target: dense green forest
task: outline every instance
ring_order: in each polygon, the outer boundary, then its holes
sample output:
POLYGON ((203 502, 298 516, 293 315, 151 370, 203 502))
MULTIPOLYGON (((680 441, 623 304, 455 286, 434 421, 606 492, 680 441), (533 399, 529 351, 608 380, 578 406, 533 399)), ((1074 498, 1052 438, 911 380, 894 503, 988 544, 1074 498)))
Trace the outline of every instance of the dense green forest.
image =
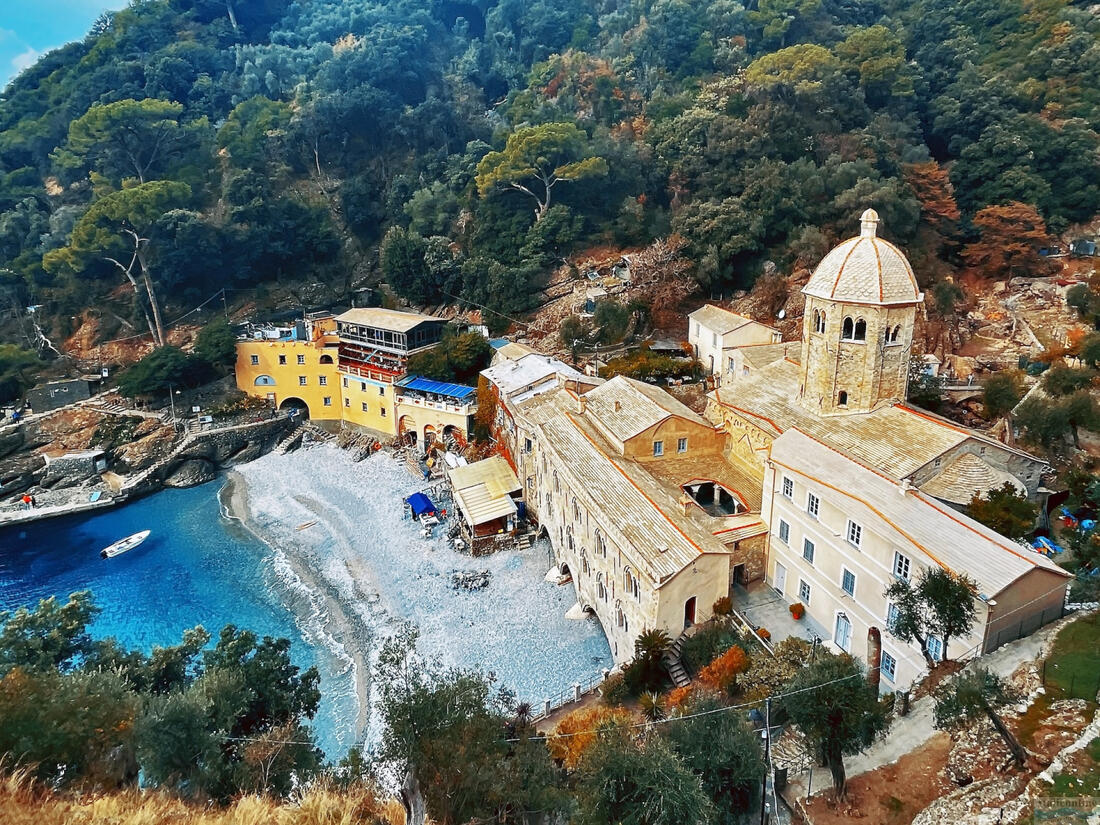
POLYGON ((11 82, 0 101, 0 280, 15 302, 43 304, 55 320, 76 313, 113 291, 133 327, 163 340, 165 306, 190 306, 222 287, 245 289, 320 281, 337 301, 355 287, 383 280, 413 304, 470 301, 510 315, 530 309, 549 270, 578 248, 598 244, 635 247, 676 232, 686 240, 694 277, 704 291, 751 286, 765 262, 813 264, 835 239, 853 233, 858 212, 871 205, 883 215, 883 234, 905 246, 926 283, 963 268, 994 266, 974 241, 1059 232, 1100 212, 1100 18, 1083 2, 1044 0, 312 0, 134 0, 128 9, 101 18, 85 39, 51 52, 11 82))

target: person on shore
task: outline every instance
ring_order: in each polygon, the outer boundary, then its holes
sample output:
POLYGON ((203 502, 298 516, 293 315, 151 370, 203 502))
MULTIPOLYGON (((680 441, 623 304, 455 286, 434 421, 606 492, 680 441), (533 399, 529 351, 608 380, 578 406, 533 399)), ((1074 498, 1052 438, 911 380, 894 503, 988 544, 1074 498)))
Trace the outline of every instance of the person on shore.
POLYGON ((27 510, 31 509, 33 502, 32 497, 28 494, 24 494, 22 498, 23 508, 27 510))

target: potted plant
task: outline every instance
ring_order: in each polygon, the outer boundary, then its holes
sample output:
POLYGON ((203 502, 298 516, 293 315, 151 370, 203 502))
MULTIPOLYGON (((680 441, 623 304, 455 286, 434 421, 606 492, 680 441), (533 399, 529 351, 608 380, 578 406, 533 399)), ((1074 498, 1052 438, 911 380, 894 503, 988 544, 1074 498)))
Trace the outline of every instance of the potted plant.
POLYGON ((764 627, 759 627, 756 632, 758 636, 762 639, 766 641, 770 640, 771 636, 770 632, 764 627))
POLYGON ((792 616, 795 620, 799 620, 804 616, 805 608, 803 604, 800 602, 789 605, 789 609, 792 616))

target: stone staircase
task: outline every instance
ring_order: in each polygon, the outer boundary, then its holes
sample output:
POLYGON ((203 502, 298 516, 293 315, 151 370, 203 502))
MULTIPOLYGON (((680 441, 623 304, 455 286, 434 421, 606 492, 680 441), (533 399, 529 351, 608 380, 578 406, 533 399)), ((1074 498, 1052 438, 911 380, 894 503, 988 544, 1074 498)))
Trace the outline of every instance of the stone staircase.
POLYGON ((691 681, 681 661, 682 646, 689 635, 686 629, 673 643, 666 653, 664 659, 669 673, 676 687, 687 687, 691 681))

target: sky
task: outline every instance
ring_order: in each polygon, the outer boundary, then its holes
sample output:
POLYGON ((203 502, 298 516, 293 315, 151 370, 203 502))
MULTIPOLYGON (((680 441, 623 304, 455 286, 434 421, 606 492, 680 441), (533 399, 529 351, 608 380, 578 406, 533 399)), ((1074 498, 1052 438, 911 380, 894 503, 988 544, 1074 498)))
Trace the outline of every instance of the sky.
POLYGON ((119 9, 127 6, 127 0, 0 0, 0 89, 20 71, 30 65, 42 54, 51 49, 82 38, 102 11, 119 9))

